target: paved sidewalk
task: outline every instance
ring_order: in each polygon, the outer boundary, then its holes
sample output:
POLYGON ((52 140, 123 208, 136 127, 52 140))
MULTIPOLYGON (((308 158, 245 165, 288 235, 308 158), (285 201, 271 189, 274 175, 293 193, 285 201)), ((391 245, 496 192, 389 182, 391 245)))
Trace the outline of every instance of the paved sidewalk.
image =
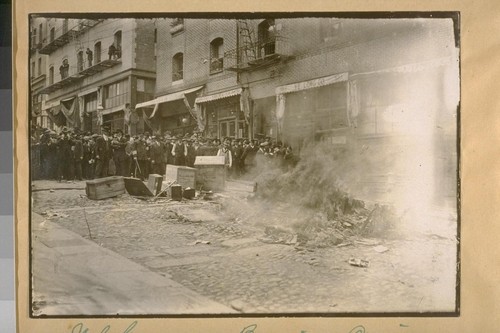
POLYGON ((34 212, 32 217, 33 277, 34 315, 83 315, 168 314, 195 314, 236 313, 233 309, 213 301, 199 294, 170 279, 167 274, 161 275, 131 261, 124 257, 51 222, 34 212))

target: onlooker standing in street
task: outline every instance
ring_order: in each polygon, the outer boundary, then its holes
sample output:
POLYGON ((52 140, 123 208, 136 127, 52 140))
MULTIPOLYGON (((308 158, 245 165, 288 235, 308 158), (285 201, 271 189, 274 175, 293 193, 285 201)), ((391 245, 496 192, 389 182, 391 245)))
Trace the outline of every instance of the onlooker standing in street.
POLYGON ((76 134, 74 139, 73 142, 72 150, 73 154, 73 163, 74 167, 73 167, 75 179, 80 180, 82 180, 82 163, 84 156, 84 150, 83 145, 82 138, 80 134, 76 134))
POLYGON ((70 164, 72 160, 71 155, 72 151, 71 150, 71 142, 68 136, 67 130, 64 129, 59 140, 58 147, 57 161, 58 165, 58 180, 61 181, 62 179, 69 180, 70 176, 70 164))
POLYGON ((96 138, 96 142, 95 157, 96 161, 95 176, 96 178, 107 177, 108 173, 109 160, 112 158, 112 154, 110 132, 110 128, 106 126, 101 126, 102 135, 96 138))
POLYGON ((172 154, 174 157, 174 164, 178 166, 184 166, 185 164, 185 152, 184 145, 181 139, 179 138, 173 146, 172 150, 172 154))
POLYGON ((147 144, 146 139, 142 133, 136 141, 136 154, 137 164, 135 165, 134 172, 135 176, 143 180, 149 175, 149 168, 148 157, 149 153, 147 144))
POLYGON ((125 147, 127 143, 126 140, 123 136, 123 131, 119 129, 115 131, 115 136, 111 142, 111 146, 113 150, 113 157, 116 169, 116 175, 124 176, 128 176, 128 165, 127 156, 125 152, 125 147))
POLYGON ((217 155, 218 156, 223 156, 225 157, 225 161, 226 177, 229 178, 231 168, 233 163, 232 158, 231 149, 230 151, 229 146, 228 142, 227 142, 223 144, 223 147, 218 150, 217 155))
POLYGON ((129 135, 125 135, 125 138, 127 141, 125 148, 125 152, 127 157, 127 177, 133 175, 133 172, 135 168, 134 152, 136 152, 136 143, 134 138, 129 135))
POLYGON ((151 138, 152 140, 149 151, 150 155, 150 167, 151 173, 161 174, 162 172, 161 167, 162 169, 163 159, 163 149, 157 137, 156 136, 152 136, 151 138))
POLYGON ((192 145, 190 140, 186 140, 185 143, 185 150, 186 162, 186 166, 190 167, 194 167, 194 163, 196 158, 196 151, 194 146, 192 145))

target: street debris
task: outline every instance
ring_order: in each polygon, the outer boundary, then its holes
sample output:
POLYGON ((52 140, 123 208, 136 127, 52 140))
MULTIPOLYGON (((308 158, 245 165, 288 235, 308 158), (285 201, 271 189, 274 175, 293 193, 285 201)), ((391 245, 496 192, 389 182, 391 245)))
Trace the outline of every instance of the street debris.
MULTIPOLYGON (((265 231, 267 241, 286 244, 288 239, 296 235, 298 244, 315 248, 337 246, 346 246, 352 243, 355 239, 362 238, 354 244, 374 246, 379 245, 380 241, 366 241, 366 237, 374 237, 382 239, 394 238, 398 236, 398 227, 401 223, 401 219, 396 213, 392 206, 380 204, 369 206, 362 200, 357 199, 351 194, 346 184, 356 184, 355 172, 351 169, 358 167, 360 161, 355 161, 342 150, 326 143, 303 149, 300 160, 294 169, 284 173, 281 169, 268 169, 257 176, 258 190, 256 195, 260 201, 268 205, 285 206, 285 213, 278 213, 273 209, 269 215, 282 214, 281 222, 277 221, 272 224, 282 225, 293 228, 285 235, 269 229, 265 231), (286 211, 301 211, 295 215, 286 211)), ((269 220, 273 219, 264 217, 269 220)))
POLYGON ((361 239, 359 239, 355 240, 355 243, 360 245, 371 246, 376 246, 380 244, 380 242, 379 240, 363 238, 361 239))
POLYGON ((208 245, 212 242, 208 241, 201 240, 198 240, 194 241, 195 242, 188 244, 190 245, 194 245, 192 246, 199 244, 203 244, 208 245))
POLYGON ((379 253, 383 253, 389 251, 389 248, 388 248, 384 246, 381 245, 374 247, 374 251, 378 252, 379 253))
POLYGON ((47 211, 48 212, 42 212, 41 215, 45 216, 49 219, 56 218, 66 218, 70 216, 68 215, 63 213, 47 211))
POLYGON ((369 266, 369 261, 357 258, 350 258, 348 261, 348 263, 352 266, 360 267, 365 268, 369 266))

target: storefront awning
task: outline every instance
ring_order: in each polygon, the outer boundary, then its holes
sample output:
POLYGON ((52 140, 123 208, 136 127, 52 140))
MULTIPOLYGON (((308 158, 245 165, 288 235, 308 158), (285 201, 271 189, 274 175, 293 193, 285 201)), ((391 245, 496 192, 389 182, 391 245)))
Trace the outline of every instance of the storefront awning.
POLYGON ((316 88, 332 84, 339 82, 348 81, 348 73, 341 73, 329 76, 302 82, 277 87, 275 91, 277 95, 300 91, 308 89, 316 88))
POLYGON ((141 108, 148 107, 152 108, 159 104, 183 99, 185 94, 188 94, 199 90, 203 88, 203 86, 198 86, 198 87, 178 92, 158 97, 152 100, 141 103, 136 104, 135 109, 141 108))
POLYGON ((209 102, 234 96, 241 95, 242 91, 242 88, 239 88, 235 89, 217 94, 210 95, 196 98, 195 103, 196 104, 209 102))

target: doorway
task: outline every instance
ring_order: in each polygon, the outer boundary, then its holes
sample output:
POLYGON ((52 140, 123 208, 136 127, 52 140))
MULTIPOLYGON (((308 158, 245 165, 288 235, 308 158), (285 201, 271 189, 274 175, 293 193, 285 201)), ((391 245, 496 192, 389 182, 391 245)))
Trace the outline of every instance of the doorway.
POLYGON ((226 137, 235 138, 236 138, 236 122, 235 118, 231 118, 233 119, 229 119, 221 120, 219 122, 219 136, 221 139, 226 137))

